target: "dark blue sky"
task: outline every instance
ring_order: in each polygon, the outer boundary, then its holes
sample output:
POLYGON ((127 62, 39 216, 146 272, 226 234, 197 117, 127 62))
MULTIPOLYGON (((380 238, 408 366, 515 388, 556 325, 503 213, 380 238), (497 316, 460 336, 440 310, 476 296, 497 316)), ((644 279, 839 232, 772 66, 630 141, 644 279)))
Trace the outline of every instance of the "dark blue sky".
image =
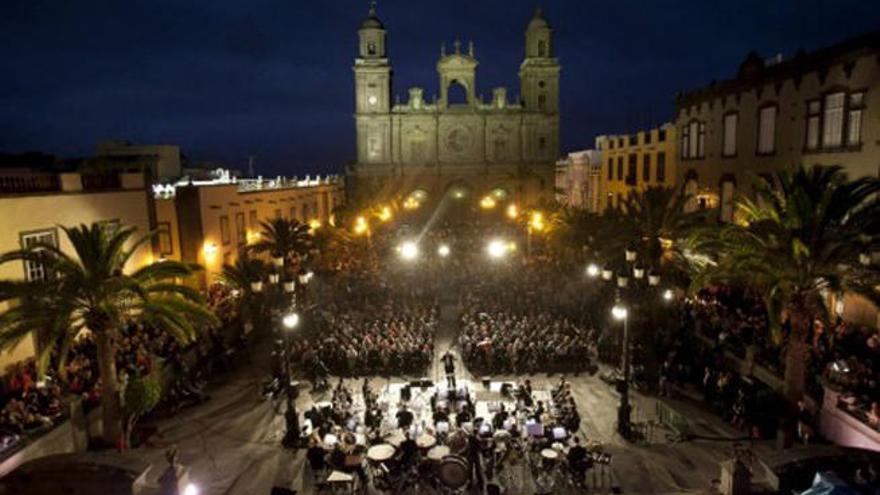
MULTIPOLYGON (((90 155, 98 139, 113 138, 149 143, 178 143, 191 158, 242 166, 248 154, 256 157, 258 171, 268 175, 339 171, 354 155, 352 60, 357 50, 356 28, 368 9, 368 0, 200 1, 6 0, 0 6, 0 152, 44 151, 65 157, 90 155)), ((639 0, 594 1, 590 0, 450 0, 442 3, 413 0, 379 0, 378 11, 388 30, 390 54, 395 71, 394 92, 403 96, 410 85, 424 86, 429 97, 437 91, 435 67, 441 41, 474 39, 478 61, 477 89, 488 97, 493 86, 504 85, 518 95, 517 69, 523 55, 523 31, 536 5, 541 4, 555 31, 557 53, 563 67, 561 93, 563 152, 589 146, 596 134, 620 132, 671 118, 676 92, 730 76, 750 49, 769 57, 778 52, 791 56, 800 46, 812 49, 880 27, 880 1, 862 0, 639 0)))

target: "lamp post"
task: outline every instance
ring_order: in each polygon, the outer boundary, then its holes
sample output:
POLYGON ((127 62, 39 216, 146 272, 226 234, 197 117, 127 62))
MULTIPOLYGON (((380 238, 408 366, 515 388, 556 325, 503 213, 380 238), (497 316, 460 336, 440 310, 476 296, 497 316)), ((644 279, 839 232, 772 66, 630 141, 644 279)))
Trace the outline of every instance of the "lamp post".
POLYGON ((623 322, 623 341, 622 358, 623 376, 620 385, 621 398, 618 410, 618 431, 623 438, 630 439, 631 433, 631 408, 629 398, 630 364, 629 339, 628 328, 628 309, 619 302, 612 307, 612 316, 617 320, 623 322))
POLYGON ((293 372, 290 357, 292 350, 292 333, 298 327, 300 320, 299 314, 291 307, 289 311, 282 318, 282 324, 284 328, 285 349, 284 362, 285 387, 286 397, 286 409, 285 416, 286 432, 282 442, 283 446, 294 450, 298 447, 299 439, 299 428, 298 415, 295 402, 298 394, 297 383, 293 381, 293 372))
MULTIPOLYGON (((586 273, 592 278, 600 278, 606 282, 616 281, 618 297, 610 312, 614 319, 623 323, 622 347, 621 358, 622 378, 618 388, 621 395, 620 404, 618 410, 618 418, 617 429, 620 435, 627 440, 631 439, 632 430, 631 425, 631 409, 629 393, 629 385, 631 377, 631 358, 628 325, 630 317, 630 310, 623 301, 620 295, 628 290, 637 289, 640 284, 644 283, 649 288, 656 288, 660 282, 660 275, 636 264, 637 252, 632 247, 627 247, 624 253, 625 267, 617 274, 608 266, 599 269, 598 265, 591 263, 587 266, 586 273), (633 279, 631 284, 630 275, 633 279)), ((668 300, 672 298, 672 292, 668 290, 663 293, 664 299, 668 300)))

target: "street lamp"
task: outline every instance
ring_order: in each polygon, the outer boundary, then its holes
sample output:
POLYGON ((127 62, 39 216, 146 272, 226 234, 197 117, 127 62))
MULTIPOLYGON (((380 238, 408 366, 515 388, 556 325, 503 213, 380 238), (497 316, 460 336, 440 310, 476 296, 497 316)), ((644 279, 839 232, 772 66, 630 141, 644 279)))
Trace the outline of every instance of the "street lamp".
POLYGON ((284 334, 285 338, 284 366, 286 401, 285 421, 286 431, 282 444, 286 447, 294 449, 298 448, 299 432, 298 414, 295 402, 297 395, 297 383, 293 381, 293 371, 291 362, 292 344, 292 336, 293 330, 299 326, 300 320, 299 314, 291 307, 289 311, 282 317, 282 325, 287 330, 284 334))
POLYGON ((663 299, 668 302, 673 300, 672 299, 674 298, 674 294, 672 290, 670 289, 666 289, 663 293, 663 299))
POLYGON ((598 266, 594 263, 590 263, 587 267, 586 271, 587 275, 591 277, 591 278, 595 278, 600 275, 600 270, 598 266))
POLYGON ((285 328, 291 330, 297 327, 300 319, 298 314, 295 312, 290 312, 282 317, 282 322, 285 328))
POLYGON ((615 320, 623 322, 623 341, 622 360, 623 374, 619 389, 621 394, 621 399, 618 411, 618 431, 624 439, 630 439, 631 429, 631 408, 629 398, 630 364, 629 339, 628 330, 628 309, 618 301, 612 308, 611 313, 615 320))
POLYGON ((449 256, 451 251, 450 250, 449 246, 445 244, 441 244, 438 248, 437 252, 439 256, 444 258, 449 256))

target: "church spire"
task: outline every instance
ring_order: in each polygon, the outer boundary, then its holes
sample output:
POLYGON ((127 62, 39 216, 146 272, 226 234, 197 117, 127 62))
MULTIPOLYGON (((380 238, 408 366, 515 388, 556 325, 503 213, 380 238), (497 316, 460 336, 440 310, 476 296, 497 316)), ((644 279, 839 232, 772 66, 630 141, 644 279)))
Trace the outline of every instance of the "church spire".
POLYGON ((461 43, 459 39, 457 38, 456 38, 453 45, 454 45, 454 53, 457 55, 461 54, 460 53, 461 43))
POLYGON ((470 40, 468 46, 468 55, 473 58, 474 56, 474 44, 472 40, 470 40))

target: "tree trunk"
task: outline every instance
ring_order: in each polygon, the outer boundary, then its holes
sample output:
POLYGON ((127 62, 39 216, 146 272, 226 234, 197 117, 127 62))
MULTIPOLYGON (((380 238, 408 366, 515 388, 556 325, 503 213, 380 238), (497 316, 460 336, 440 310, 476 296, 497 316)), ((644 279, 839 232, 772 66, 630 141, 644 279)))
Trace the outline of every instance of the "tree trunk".
POLYGON ((122 414, 119 393, 119 388, 115 362, 115 347, 111 336, 108 330, 95 331, 97 347, 97 356, 102 386, 101 404, 102 408, 103 440, 107 446, 116 446, 122 437, 122 414))
POLYGON ((806 340, 809 330, 811 319, 809 315, 799 311, 793 311, 791 315, 791 331, 786 346, 783 391, 787 404, 787 416, 783 424, 783 434, 782 443, 783 447, 788 448, 792 446, 797 434, 798 408, 798 402, 804 399, 806 370, 809 351, 809 346, 806 340))

